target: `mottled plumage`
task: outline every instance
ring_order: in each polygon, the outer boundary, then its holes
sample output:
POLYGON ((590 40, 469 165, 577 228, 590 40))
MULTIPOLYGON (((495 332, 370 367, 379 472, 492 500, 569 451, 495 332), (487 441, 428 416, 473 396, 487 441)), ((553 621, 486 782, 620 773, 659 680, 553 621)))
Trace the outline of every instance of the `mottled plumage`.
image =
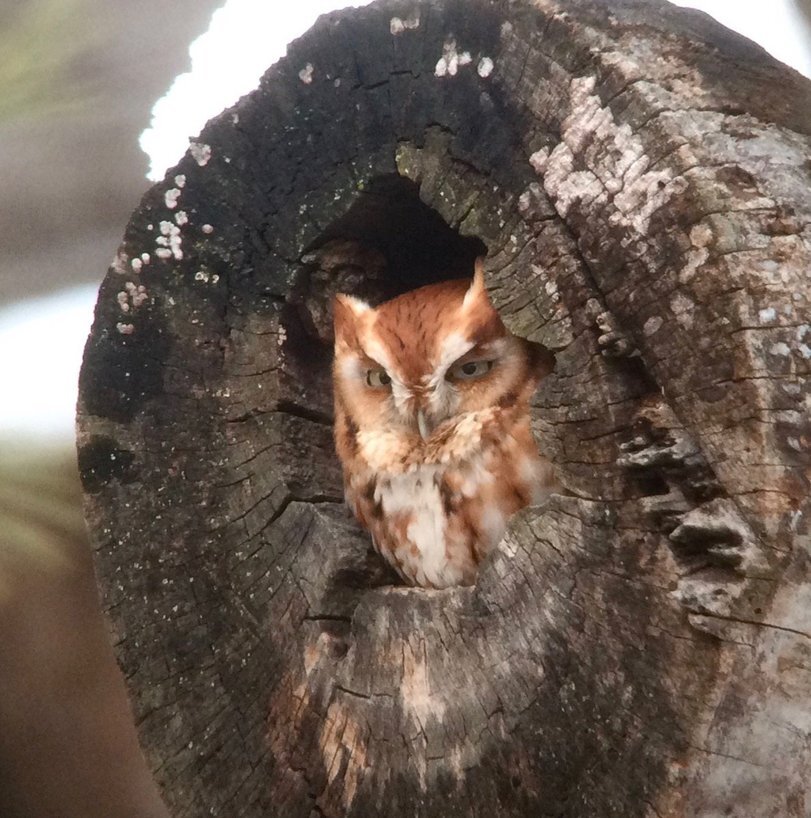
POLYGON ((480 561, 501 539, 509 516, 526 505, 538 502, 555 487, 550 464, 540 455, 530 429, 529 401, 539 382, 554 366, 550 352, 509 333, 488 299, 479 260, 473 280, 439 282, 402 295, 376 308, 345 294, 337 296, 334 303, 335 347, 334 378, 336 447, 343 466, 346 498, 360 522, 370 531, 376 548, 408 583, 433 588, 473 584, 480 561))

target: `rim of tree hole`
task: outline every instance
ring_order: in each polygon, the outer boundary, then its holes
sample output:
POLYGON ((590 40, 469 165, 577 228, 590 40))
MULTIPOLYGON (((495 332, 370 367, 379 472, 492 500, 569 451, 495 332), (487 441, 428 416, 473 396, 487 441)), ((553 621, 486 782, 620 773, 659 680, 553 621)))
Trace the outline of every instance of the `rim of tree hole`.
POLYGON ((79 388, 79 459, 101 590, 146 755, 173 816, 511 815, 600 816, 805 814, 808 712, 806 580, 808 539, 809 257, 811 92, 808 81, 707 17, 658 2, 384 2, 324 16, 264 77, 257 90, 210 122, 179 164, 144 196, 100 291, 79 388), (377 301, 428 282, 467 275, 484 250, 489 293, 512 331, 557 351, 557 367, 534 398, 533 423, 569 494, 518 515, 474 587, 435 592, 399 587, 342 504, 340 472, 331 441, 330 299, 342 291, 377 301))

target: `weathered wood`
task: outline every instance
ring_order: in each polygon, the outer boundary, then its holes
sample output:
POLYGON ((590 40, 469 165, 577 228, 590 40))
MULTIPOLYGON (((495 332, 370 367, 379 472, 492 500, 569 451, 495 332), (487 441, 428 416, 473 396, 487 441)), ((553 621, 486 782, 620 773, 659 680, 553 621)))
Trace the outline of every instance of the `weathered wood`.
POLYGON ((144 198, 101 291, 80 385, 80 455, 101 583, 149 760, 174 815, 311 815, 799 816, 808 814, 811 712, 808 504, 811 214, 811 84, 705 16, 657 2, 385 2, 322 18, 237 106, 212 121, 176 169, 144 198), (462 270, 482 248, 487 247, 490 292, 513 330, 558 350, 558 367, 537 395, 536 430, 570 493, 520 515, 475 587, 439 592, 399 588, 341 504, 340 478, 330 436, 328 297, 343 289, 377 299, 462 270))

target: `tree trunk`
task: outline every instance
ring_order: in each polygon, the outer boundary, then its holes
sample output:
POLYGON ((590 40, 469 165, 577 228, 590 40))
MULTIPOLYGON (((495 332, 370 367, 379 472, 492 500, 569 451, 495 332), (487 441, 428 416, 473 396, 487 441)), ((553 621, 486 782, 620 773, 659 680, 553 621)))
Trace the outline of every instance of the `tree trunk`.
POLYGON ((802 816, 811 814, 811 591, 809 565, 811 231, 811 83, 704 15, 658 2, 386 0, 366 8, 326 15, 267 73, 258 89, 211 122, 175 170, 145 196, 101 290, 81 380, 79 453, 101 587, 149 761, 174 816, 312 816, 802 816), (341 290, 378 300, 427 282, 466 274, 484 244, 490 293, 512 330, 557 350, 557 368, 535 397, 534 428, 568 492, 519 515, 474 587, 434 592, 398 586, 342 503, 340 474, 331 439, 329 298, 341 290))

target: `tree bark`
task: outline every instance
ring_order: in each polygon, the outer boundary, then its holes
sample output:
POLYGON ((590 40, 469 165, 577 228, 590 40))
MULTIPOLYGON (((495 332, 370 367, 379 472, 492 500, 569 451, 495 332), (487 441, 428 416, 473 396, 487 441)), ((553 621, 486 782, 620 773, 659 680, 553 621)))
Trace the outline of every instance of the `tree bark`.
POLYGON ((174 816, 275 816, 805 816, 811 811, 811 598, 809 564, 811 231, 811 84, 706 16, 658 2, 387 1, 325 17, 232 109, 211 121, 179 165, 143 199, 101 290, 81 380, 79 451, 99 578, 148 759, 174 816), (568 493, 518 515, 474 587, 435 592, 398 587, 342 504, 340 474, 331 439, 329 296, 342 290, 377 299, 466 271, 485 246, 490 293, 512 330, 557 350, 557 369, 537 393, 534 426, 568 493))

